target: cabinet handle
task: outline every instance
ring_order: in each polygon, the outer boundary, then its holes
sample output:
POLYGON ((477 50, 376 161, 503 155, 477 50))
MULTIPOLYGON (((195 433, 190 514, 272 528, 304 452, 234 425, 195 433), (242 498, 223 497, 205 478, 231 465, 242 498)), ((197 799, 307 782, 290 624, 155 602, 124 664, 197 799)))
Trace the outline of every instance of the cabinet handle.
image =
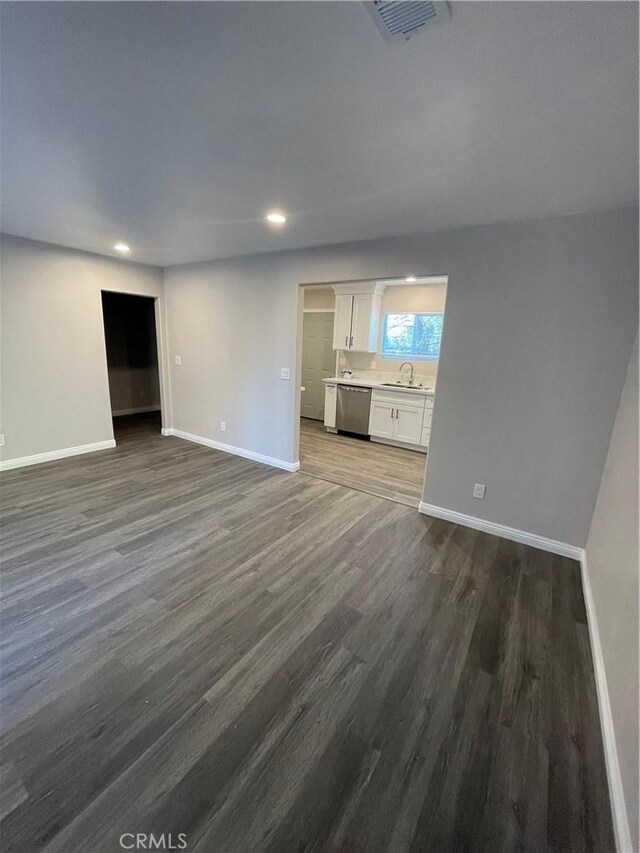
POLYGON ((349 336, 345 336, 345 347, 348 347, 349 345, 349 336))

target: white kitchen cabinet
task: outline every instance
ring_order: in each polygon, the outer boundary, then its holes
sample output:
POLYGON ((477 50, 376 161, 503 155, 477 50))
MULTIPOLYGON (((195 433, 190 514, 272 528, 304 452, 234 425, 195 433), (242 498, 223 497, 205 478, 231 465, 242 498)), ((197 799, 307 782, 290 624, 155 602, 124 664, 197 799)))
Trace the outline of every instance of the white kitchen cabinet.
POLYGON ((389 439, 393 439, 394 423, 394 416, 395 408, 391 402, 373 400, 371 404, 369 426, 369 434, 378 437, 389 439))
POLYGON ((334 336, 333 347, 338 350, 369 352, 376 352, 377 346, 382 293, 385 285, 363 283, 365 284, 333 286, 336 293, 334 336))
POLYGON ((325 396, 324 419, 324 425, 327 427, 335 428, 336 424, 337 394, 337 385, 325 383, 325 396))
POLYGON ((396 441, 404 444, 421 445, 423 422, 425 410, 425 397, 413 394, 374 389, 372 393, 371 409, 369 427, 369 435, 376 437, 396 441))
POLYGON ((375 294, 353 294, 352 325, 350 343, 350 349, 354 351, 375 352, 377 348, 378 326, 380 310, 381 298, 375 294))
POLYGON ((411 405, 401 404, 396 407, 394 439, 404 443, 420 445, 421 438, 424 408, 411 405))
POLYGON ((351 336, 353 296, 352 294, 337 294, 335 300, 334 329, 333 350, 348 350, 351 336))
POLYGON ((430 439, 432 415, 433 413, 433 397, 427 397, 425 401, 425 406, 420 444, 423 446, 428 447, 430 439))

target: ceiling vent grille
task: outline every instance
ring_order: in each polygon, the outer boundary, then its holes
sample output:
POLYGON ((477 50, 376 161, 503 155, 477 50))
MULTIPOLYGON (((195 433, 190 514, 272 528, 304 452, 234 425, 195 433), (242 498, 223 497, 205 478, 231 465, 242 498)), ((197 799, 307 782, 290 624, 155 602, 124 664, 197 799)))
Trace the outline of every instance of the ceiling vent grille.
POLYGON ((430 2, 430 0, 418 0, 414 3, 409 0, 394 0, 390 3, 383 0, 375 0, 365 3, 383 36, 388 41, 406 41, 432 24, 450 17, 450 12, 447 2, 430 2))

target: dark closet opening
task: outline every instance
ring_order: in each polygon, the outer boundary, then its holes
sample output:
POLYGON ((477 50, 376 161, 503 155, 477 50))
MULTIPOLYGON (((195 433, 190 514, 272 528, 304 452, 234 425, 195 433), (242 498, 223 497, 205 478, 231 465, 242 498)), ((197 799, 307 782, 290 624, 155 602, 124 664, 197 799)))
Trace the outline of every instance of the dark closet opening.
POLYGON ((116 439, 121 431, 142 430, 157 432, 161 426, 161 404, 155 308, 155 299, 150 297, 102 291, 102 302, 111 407, 116 439))

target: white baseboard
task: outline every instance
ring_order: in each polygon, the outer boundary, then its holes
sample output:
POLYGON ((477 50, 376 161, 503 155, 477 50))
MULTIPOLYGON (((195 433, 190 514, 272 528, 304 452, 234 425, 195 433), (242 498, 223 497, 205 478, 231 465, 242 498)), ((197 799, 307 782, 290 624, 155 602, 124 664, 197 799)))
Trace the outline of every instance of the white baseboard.
POLYGON ((174 435, 174 431, 170 428, 166 428, 162 427, 161 430, 161 434, 164 436, 169 436, 174 435))
POLYGON ((161 411, 161 407, 158 405, 151 405, 153 406, 140 407, 124 409, 112 411, 112 417, 116 417, 129 415, 134 414, 161 411))
POLYGON ((424 502, 420 502, 419 511, 424 514, 459 524, 494 535, 577 560, 581 559, 583 552, 582 548, 517 529, 495 523, 424 502))
POLYGON ((116 443, 114 439, 73 447, 66 448, 59 450, 12 459, 7 460, 0 462, 0 471, 49 462, 65 458, 107 449, 115 447, 116 443))
POLYGON ((608 781, 617 852, 620 853, 632 853, 636 849, 632 842, 620 769, 604 660, 590 581, 588 571, 586 553, 583 548, 581 560, 581 574, 593 661, 608 781))
POLYGON ((170 428, 166 429, 162 428, 162 435, 169 436, 173 436, 231 454, 239 456, 264 464, 291 472, 295 472, 299 470, 300 466, 300 462, 291 463, 272 457, 196 435, 179 430, 170 428))

